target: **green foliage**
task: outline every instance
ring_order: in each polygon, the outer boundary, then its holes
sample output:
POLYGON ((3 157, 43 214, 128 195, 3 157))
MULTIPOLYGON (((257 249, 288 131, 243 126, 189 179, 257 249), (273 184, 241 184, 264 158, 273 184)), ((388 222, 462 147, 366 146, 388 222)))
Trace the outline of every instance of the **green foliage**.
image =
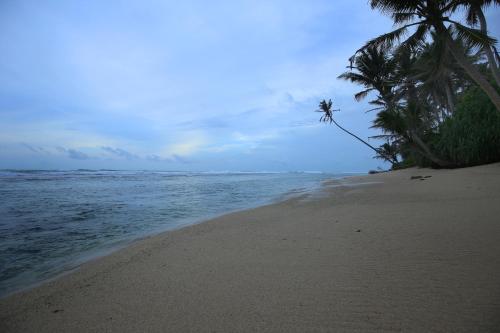
POLYGON ((408 168, 417 166, 417 163, 410 157, 404 159, 396 165, 392 166, 391 170, 396 170, 408 168))
POLYGON ((375 157, 390 161, 394 169, 412 166, 448 168, 467 166, 500 161, 500 104, 498 71, 493 54, 495 39, 488 35, 483 9, 492 4, 500 4, 500 0, 443 0, 437 1, 409 0, 370 0, 371 7, 391 17, 395 25, 395 30, 370 40, 350 58, 349 70, 338 77, 363 86, 363 90, 354 96, 358 101, 375 92, 375 99, 368 102, 375 107, 368 111, 376 111, 372 127, 380 130, 381 134, 373 137, 386 142, 378 148, 372 147, 362 139, 339 126, 333 118, 331 102, 322 101, 319 111, 323 113, 321 121, 333 123, 377 152, 375 157), (467 12, 466 22, 467 26, 453 19, 456 13, 467 12))
POLYGON ((457 166, 469 166, 500 161, 500 114, 483 91, 476 86, 472 86, 463 93, 457 105, 457 109, 453 116, 443 122, 439 128, 439 136, 435 138, 434 147, 438 154, 452 162, 457 166))

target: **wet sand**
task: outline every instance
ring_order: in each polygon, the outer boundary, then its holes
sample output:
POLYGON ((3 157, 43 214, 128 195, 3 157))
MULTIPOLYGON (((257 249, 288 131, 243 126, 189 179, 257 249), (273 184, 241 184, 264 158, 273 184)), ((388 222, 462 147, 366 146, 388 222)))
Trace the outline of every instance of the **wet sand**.
POLYGON ((485 166, 453 170, 412 169, 328 182, 323 192, 224 216, 196 225, 148 238, 110 255, 85 264, 78 270, 36 288, 0 300, 0 332, 9 332, 340 332, 344 331, 491 332, 500 330, 500 163, 485 166), (411 178, 414 176, 432 176, 427 178, 411 178))

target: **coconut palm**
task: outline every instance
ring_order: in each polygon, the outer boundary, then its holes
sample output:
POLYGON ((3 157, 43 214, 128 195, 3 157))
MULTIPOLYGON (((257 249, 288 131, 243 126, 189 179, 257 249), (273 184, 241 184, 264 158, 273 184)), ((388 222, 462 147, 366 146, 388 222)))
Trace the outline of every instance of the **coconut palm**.
MULTIPOLYGON (((500 0, 455 0, 455 7, 462 7, 466 9, 466 13, 467 23, 473 27, 479 25, 481 32, 486 35, 488 31, 487 24, 483 9, 491 5, 500 5, 500 0)), ((500 71, 498 66, 499 58, 494 45, 489 46, 491 47, 483 47, 483 50, 488 60, 489 66, 496 83, 500 87, 500 71)))
MULTIPOLYGON (((396 160, 401 148, 400 147, 397 141, 387 141, 378 148, 378 153, 373 157, 377 159, 387 160, 387 156, 389 156, 396 160)), ((393 168, 397 166, 393 164, 393 168)))
MULTIPOLYGON (((408 49, 400 49, 391 55, 388 49, 375 46, 370 46, 356 54, 351 60, 351 70, 340 75, 339 78, 363 85, 365 89, 354 96, 358 100, 364 98, 369 92, 374 91, 378 92, 378 97, 369 103, 377 105, 378 113, 373 127, 381 128, 385 134, 376 138, 383 138, 391 142, 399 141, 409 143, 412 150, 416 150, 427 159, 438 165, 443 166, 447 164, 433 154, 429 146, 420 137, 431 127, 429 117, 430 113, 415 113, 416 109, 407 107, 409 96, 418 94, 415 88, 417 81, 412 77, 414 65, 417 61, 417 56, 408 49), (396 121, 391 125, 390 121, 396 121)), ((332 122, 333 118, 330 113, 323 111, 329 107, 327 103, 320 107, 325 114, 323 120, 332 122)), ((381 156, 386 157, 392 155, 383 152, 382 148, 372 148, 381 156)), ((413 96, 412 100, 417 99, 413 96)))
POLYGON ((378 9, 391 17, 398 28, 391 32, 382 35, 369 41, 360 51, 366 48, 374 46, 390 48, 394 45, 408 33, 413 26, 416 30, 400 44, 400 48, 413 49, 426 40, 426 38, 432 31, 445 42, 448 49, 457 62, 488 96, 494 104, 496 108, 500 113, 500 95, 496 90, 474 65, 470 63, 457 43, 454 38, 462 39, 475 46, 485 48, 491 48, 497 41, 480 30, 465 26, 458 22, 451 19, 450 15, 457 9, 457 0, 374 0, 370 0, 371 7, 378 9), (444 25, 448 24, 449 28, 444 25))
POLYGON ((370 102, 377 105, 377 101, 382 101, 386 104, 389 104, 392 98, 393 80, 393 75, 395 67, 395 62, 390 56, 388 50, 374 46, 364 49, 351 59, 350 71, 342 73, 338 78, 346 80, 364 86, 364 90, 354 95, 355 99, 359 101, 366 97, 371 91, 378 91, 378 99, 370 102))
MULTIPOLYGON (((445 167, 450 166, 449 162, 444 160, 436 155, 425 141, 424 139, 429 128, 426 117, 429 113, 429 106, 421 101, 418 102, 412 98, 403 106, 399 106, 392 108, 388 108, 378 112, 373 124, 372 128, 376 128, 381 129, 384 135, 376 137, 383 137, 397 143, 402 147, 407 147, 406 149, 418 154, 440 167, 445 167)), ((399 152, 404 155, 404 150, 399 152)))
MULTIPOLYGON (((422 43, 417 50, 417 60, 414 65, 414 71, 411 75, 420 82, 421 95, 423 99, 430 99, 442 112, 443 118, 445 118, 453 113, 455 109, 456 92, 465 88, 469 83, 463 69, 460 67, 447 48, 445 43, 437 37, 433 35, 433 42, 429 43, 422 43)), ((475 63, 478 59, 478 56, 472 54, 472 48, 467 45, 461 45, 461 47, 471 63, 475 63)))
POLYGON ((319 109, 315 111, 323 114, 320 119, 321 122, 333 123, 340 129, 358 140, 371 149, 374 150, 377 155, 382 157, 393 165, 398 164, 397 157, 385 154, 384 151, 374 147, 364 140, 360 138, 360 137, 349 131, 337 123, 334 118, 333 112, 338 111, 333 109, 333 103, 331 99, 327 100, 329 101, 323 100, 319 103, 319 109))

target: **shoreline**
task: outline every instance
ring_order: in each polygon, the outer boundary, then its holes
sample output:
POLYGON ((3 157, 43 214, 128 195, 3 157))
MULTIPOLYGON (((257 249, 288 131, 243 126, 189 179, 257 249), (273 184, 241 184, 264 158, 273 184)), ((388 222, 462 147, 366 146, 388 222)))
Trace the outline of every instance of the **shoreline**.
POLYGON ((500 213, 500 184, 500 163, 471 168, 450 170, 409 169, 372 175, 349 177, 347 184, 335 179, 323 189, 325 196, 314 196, 307 200, 296 198, 227 214, 202 222, 137 240, 117 251, 82 264, 78 269, 32 289, 0 299, 0 327, 4 332, 69 330, 77 331, 200 330, 232 331, 389 330, 450 330, 491 329, 500 323, 493 315, 500 313, 500 286, 495 282, 500 273, 500 225, 495 222, 500 213), (348 183, 367 179, 370 184, 351 187, 348 183), (416 175, 431 176, 422 180, 409 178, 416 175))
MULTIPOLYGON (((0 300, 19 293, 26 292, 32 289, 39 287, 48 282, 59 279, 58 278, 79 270, 82 265, 112 254, 128 247, 137 242, 143 241, 159 235, 202 223, 215 219, 225 215, 244 211, 270 205, 275 204, 305 195, 311 195, 322 190, 324 180, 313 185, 289 190, 272 198, 262 199, 258 202, 251 203, 244 207, 234 208, 203 216, 187 218, 179 225, 156 228, 138 235, 136 235, 132 238, 119 240, 112 244, 108 244, 84 254, 75 256, 73 260, 65 262, 59 269, 53 269, 54 274, 40 280, 17 287, 6 293, 0 293, 0 300)), ((331 174, 334 179, 346 178, 360 176, 361 173, 347 173, 331 174)), ((41 170, 51 172, 65 172, 65 170, 41 170)), ((257 172, 236 172, 243 173, 255 174, 257 172)), ((271 172, 261 172, 268 175, 271 172)), ((216 172, 213 174, 219 174, 222 172, 216 172)))

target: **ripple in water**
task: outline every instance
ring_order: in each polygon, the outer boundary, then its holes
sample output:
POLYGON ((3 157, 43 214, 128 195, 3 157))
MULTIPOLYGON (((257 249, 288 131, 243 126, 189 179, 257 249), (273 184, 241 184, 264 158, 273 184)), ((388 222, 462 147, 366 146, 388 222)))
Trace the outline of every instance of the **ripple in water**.
POLYGON ((297 193, 317 187, 321 181, 335 177, 331 174, 287 173, 225 173, 137 172, 107 171, 0 171, 0 295, 4 295, 37 283, 78 265, 85 260, 147 235, 173 229, 230 211, 253 207, 297 193))

